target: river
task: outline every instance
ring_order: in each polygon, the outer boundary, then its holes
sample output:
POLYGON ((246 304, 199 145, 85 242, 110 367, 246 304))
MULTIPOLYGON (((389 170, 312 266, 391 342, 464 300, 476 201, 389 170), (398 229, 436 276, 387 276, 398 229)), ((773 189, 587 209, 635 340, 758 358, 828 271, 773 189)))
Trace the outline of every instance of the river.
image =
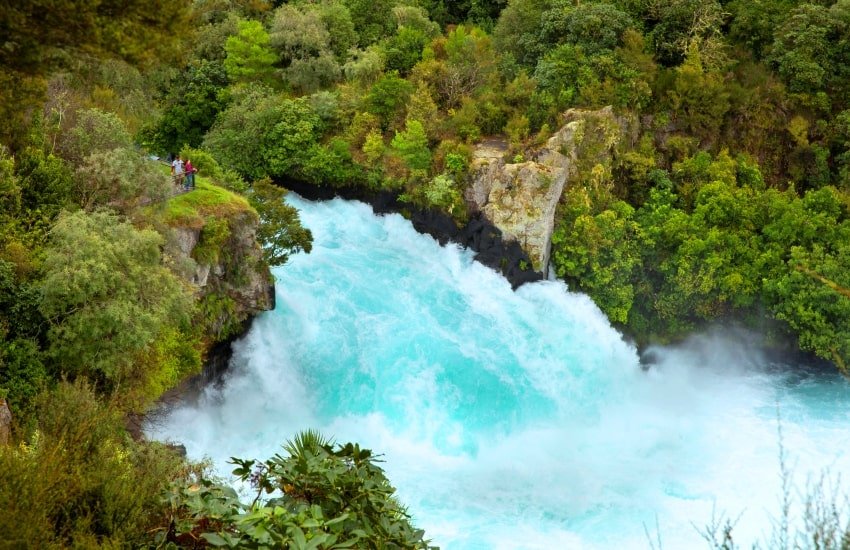
POLYGON ((198 403, 179 406, 148 432, 155 437, 183 442, 191 458, 209 457, 221 472, 229 472, 228 457, 267 459, 298 430, 316 428, 340 442, 354 441, 383 454, 385 471, 419 526, 443 549, 650 548, 647 532, 665 548, 706 547, 697 530, 722 515, 736 520, 735 541, 741 543, 768 540, 781 504, 780 441, 791 482, 792 518, 801 514, 808 479, 850 471, 850 385, 840 376, 768 361, 748 336, 717 332, 695 337, 681 346, 657 350, 658 363, 644 372, 635 353, 588 298, 552 281, 527 284, 514 291, 503 277, 472 260, 472 253, 451 245, 443 247, 398 215, 375 216, 365 204, 345 201, 309 202, 293 196, 288 199, 302 211, 302 222, 314 232, 314 252, 295 256, 276 272, 277 308, 259 317, 248 334, 236 344, 231 370, 222 389, 209 389, 198 403))

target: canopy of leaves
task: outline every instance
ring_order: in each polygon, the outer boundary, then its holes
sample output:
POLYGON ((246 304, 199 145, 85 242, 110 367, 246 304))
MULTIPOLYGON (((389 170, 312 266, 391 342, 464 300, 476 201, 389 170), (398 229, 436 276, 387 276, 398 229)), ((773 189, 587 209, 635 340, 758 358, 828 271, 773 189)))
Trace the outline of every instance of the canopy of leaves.
POLYGON ((156 340, 162 331, 188 317, 192 304, 188 290, 162 263, 160 248, 163 237, 151 230, 139 230, 108 212, 62 214, 51 231, 51 240, 45 252, 41 310, 50 323, 50 355, 61 370, 73 376, 86 375, 109 386, 116 386, 137 374, 134 369, 138 355, 156 340))

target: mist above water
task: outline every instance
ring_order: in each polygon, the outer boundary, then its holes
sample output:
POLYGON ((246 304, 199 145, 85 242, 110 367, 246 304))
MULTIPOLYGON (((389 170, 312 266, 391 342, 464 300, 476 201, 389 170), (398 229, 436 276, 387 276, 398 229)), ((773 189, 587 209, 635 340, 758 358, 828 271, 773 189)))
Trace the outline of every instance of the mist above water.
POLYGON ((277 309, 259 317, 248 335, 236 344, 231 373, 222 389, 209 391, 199 402, 174 409, 162 424, 148 429, 154 437, 181 441, 192 458, 210 457, 223 473, 229 456, 266 459, 297 431, 314 427, 341 442, 356 441, 385 455, 385 470, 420 527, 444 549, 648 548, 644 525, 654 534, 656 522, 665 548, 693 548, 703 544, 695 528, 710 522, 713 507, 738 520, 736 543, 766 538, 780 505, 779 421, 788 464, 798 482, 825 469, 848 471, 850 393, 844 379, 768 363, 747 340, 717 334, 697 337, 680 347, 656 350, 657 364, 643 372, 636 354, 586 296, 568 292, 563 284, 549 281, 526 285, 513 292, 505 279, 473 261, 471 253, 453 246, 441 247, 397 215, 377 217, 364 204, 336 200, 317 204, 291 197, 315 237, 313 253, 297 255, 277 273, 277 309))

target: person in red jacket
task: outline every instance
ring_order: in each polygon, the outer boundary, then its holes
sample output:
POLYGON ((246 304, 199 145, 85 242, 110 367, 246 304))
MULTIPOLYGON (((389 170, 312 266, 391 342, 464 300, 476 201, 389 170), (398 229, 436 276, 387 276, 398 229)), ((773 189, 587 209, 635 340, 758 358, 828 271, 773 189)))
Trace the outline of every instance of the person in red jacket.
POLYGON ((190 190, 195 188, 195 174, 197 170, 192 164, 190 159, 187 159, 185 166, 185 172, 186 174, 184 182, 184 190, 190 190))

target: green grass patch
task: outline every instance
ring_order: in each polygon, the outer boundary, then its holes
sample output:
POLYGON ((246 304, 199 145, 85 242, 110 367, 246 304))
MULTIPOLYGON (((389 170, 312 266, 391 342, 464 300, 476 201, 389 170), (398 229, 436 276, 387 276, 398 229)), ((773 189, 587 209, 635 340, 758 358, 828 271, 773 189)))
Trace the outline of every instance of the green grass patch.
POLYGON ((204 226, 206 217, 228 217, 243 212, 253 212, 253 209, 245 198, 228 190, 213 184, 207 178, 196 176, 196 189, 174 197, 165 202, 163 216, 166 223, 173 226, 188 227, 199 229, 204 226))

